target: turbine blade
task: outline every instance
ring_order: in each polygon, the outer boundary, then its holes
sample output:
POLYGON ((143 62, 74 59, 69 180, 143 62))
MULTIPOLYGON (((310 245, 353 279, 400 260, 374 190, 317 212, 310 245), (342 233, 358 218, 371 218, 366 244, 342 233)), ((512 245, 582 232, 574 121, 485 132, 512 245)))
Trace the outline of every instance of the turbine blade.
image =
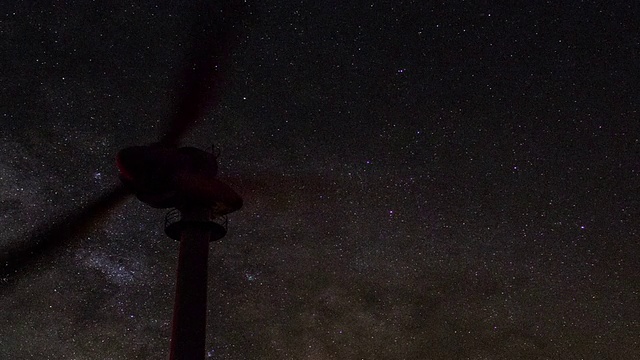
POLYGON ((105 219, 107 212, 124 201, 130 193, 123 184, 118 186, 100 196, 99 198, 65 217, 60 221, 35 231, 26 245, 0 250, 0 286, 12 283, 21 275, 28 272, 30 267, 34 266, 47 256, 53 255, 97 227, 105 219))
POLYGON ((214 2, 200 1, 198 5, 198 18, 194 25, 190 38, 192 43, 182 74, 181 81, 174 91, 175 100, 168 128, 160 140, 161 144, 167 146, 177 146, 180 139, 194 124, 204 116, 206 112, 219 98, 220 89, 223 83, 221 70, 229 61, 230 56, 229 47, 234 41, 243 11, 239 1, 222 1, 214 6, 214 2))

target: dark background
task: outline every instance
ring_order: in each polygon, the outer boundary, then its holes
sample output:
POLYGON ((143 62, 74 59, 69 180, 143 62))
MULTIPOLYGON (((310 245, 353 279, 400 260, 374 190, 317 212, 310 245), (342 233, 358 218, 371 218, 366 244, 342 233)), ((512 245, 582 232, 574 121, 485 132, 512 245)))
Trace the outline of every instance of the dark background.
MULTIPOLYGON (((244 196, 246 207, 231 216, 228 237, 211 246, 207 354, 214 359, 640 359, 639 197, 640 183, 639 57, 638 8, 633 2, 623 6, 575 2, 496 5, 489 2, 361 1, 251 1, 240 40, 231 55, 221 99, 207 116, 184 140, 184 144, 221 149, 220 175, 244 196)), ((0 250, 30 242, 43 228, 112 187, 118 180, 113 156, 122 147, 156 141, 169 117, 173 84, 179 77, 197 11, 184 2, 3 1, 0 5, 1 72, 0 79, 0 250)), ((168 353, 177 245, 162 234, 163 211, 150 209, 132 198, 98 226, 59 252, 9 278, 0 279, 0 359, 161 359, 168 353)))

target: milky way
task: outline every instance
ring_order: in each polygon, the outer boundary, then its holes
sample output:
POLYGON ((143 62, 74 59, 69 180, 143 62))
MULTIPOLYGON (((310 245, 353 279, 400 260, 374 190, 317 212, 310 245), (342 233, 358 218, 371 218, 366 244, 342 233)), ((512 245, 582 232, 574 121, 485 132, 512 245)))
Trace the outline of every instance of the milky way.
MULTIPOLYGON (((639 254, 640 132, 636 60, 640 51, 637 31, 631 28, 637 9, 598 5, 429 5, 422 2, 316 3, 286 1, 250 4, 241 39, 233 50, 218 104, 184 139, 185 145, 220 149, 220 176, 244 196, 245 208, 231 215, 228 236, 210 246, 207 357, 220 359, 640 359, 639 254)), ((183 65, 196 12, 187 5, 137 1, 127 5, 2 3, 0 7, 2 44, 0 163, 0 251, 31 242, 41 230, 119 183, 113 157, 121 147, 157 141, 169 117, 172 89, 183 65)), ((164 211, 151 209, 131 197, 105 217, 103 224, 71 240, 66 248, 0 281, 0 359, 152 359, 167 358, 178 245, 163 234, 164 211)))

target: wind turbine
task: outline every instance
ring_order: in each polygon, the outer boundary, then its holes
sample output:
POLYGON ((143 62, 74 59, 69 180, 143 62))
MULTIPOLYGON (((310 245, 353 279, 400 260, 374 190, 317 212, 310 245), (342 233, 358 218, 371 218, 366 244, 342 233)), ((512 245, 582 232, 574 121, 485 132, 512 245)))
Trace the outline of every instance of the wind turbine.
POLYGON ((122 183, 89 204, 68 216, 61 222, 51 226, 37 236, 28 245, 5 250, 0 255, 0 278, 10 282, 26 268, 37 262, 42 257, 54 252, 89 230, 109 211, 132 194, 146 204, 155 208, 173 208, 165 219, 165 230, 168 236, 180 241, 170 355, 170 360, 205 359, 206 302, 208 243, 226 235, 226 215, 242 208, 242 198, 226 184, 217 179, 217 155, 192 147, 178 147, 179 141, 186 131, 205 115, 206 110, 217 100, 220 88, 220 68, 228 57, 228 48, 233 39, 243 12, 240 3, 234 0, 225 0, 215 4, 202 0, 197 3, 200 11, 194 29, 194 46, 189 53, 182 84, 177 90, 173 113, 167 130, 156 144, 124 148, 117 153, 116 161, 122 183))

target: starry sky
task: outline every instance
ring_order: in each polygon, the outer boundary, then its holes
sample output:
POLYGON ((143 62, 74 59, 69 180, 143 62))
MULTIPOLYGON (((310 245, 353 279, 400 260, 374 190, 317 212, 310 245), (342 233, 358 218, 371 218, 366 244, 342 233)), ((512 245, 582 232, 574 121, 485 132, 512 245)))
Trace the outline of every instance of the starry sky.
MULTIPOLYGON (((185 136, 182 144, 220 150, 219 175, 244 197, 244 208, 229 216, 229 235, 210 247, 207 358, 224 359, 640 359, 640 87, 640 33, 633 25, 640 14, 637 4, 618 5, 590 2, 520 2, 505 6, 483 1, 248 1, 238 40, 226 60, 219 97, 202 121, 185 136)), ((192 42, 190 31, 198 15, 196 8, 180 1, 15 1, 0 2, 0 97, 0 251, 33 242, 51 226, 118 184, 114 155, 122 147, 156 142, 170 118, 173 90, 192 42)), ((178 245, 163 234, 164 213, 129 198, 56 252, 0 280, 0 359, 160 359, 167 358, 178 245)))

